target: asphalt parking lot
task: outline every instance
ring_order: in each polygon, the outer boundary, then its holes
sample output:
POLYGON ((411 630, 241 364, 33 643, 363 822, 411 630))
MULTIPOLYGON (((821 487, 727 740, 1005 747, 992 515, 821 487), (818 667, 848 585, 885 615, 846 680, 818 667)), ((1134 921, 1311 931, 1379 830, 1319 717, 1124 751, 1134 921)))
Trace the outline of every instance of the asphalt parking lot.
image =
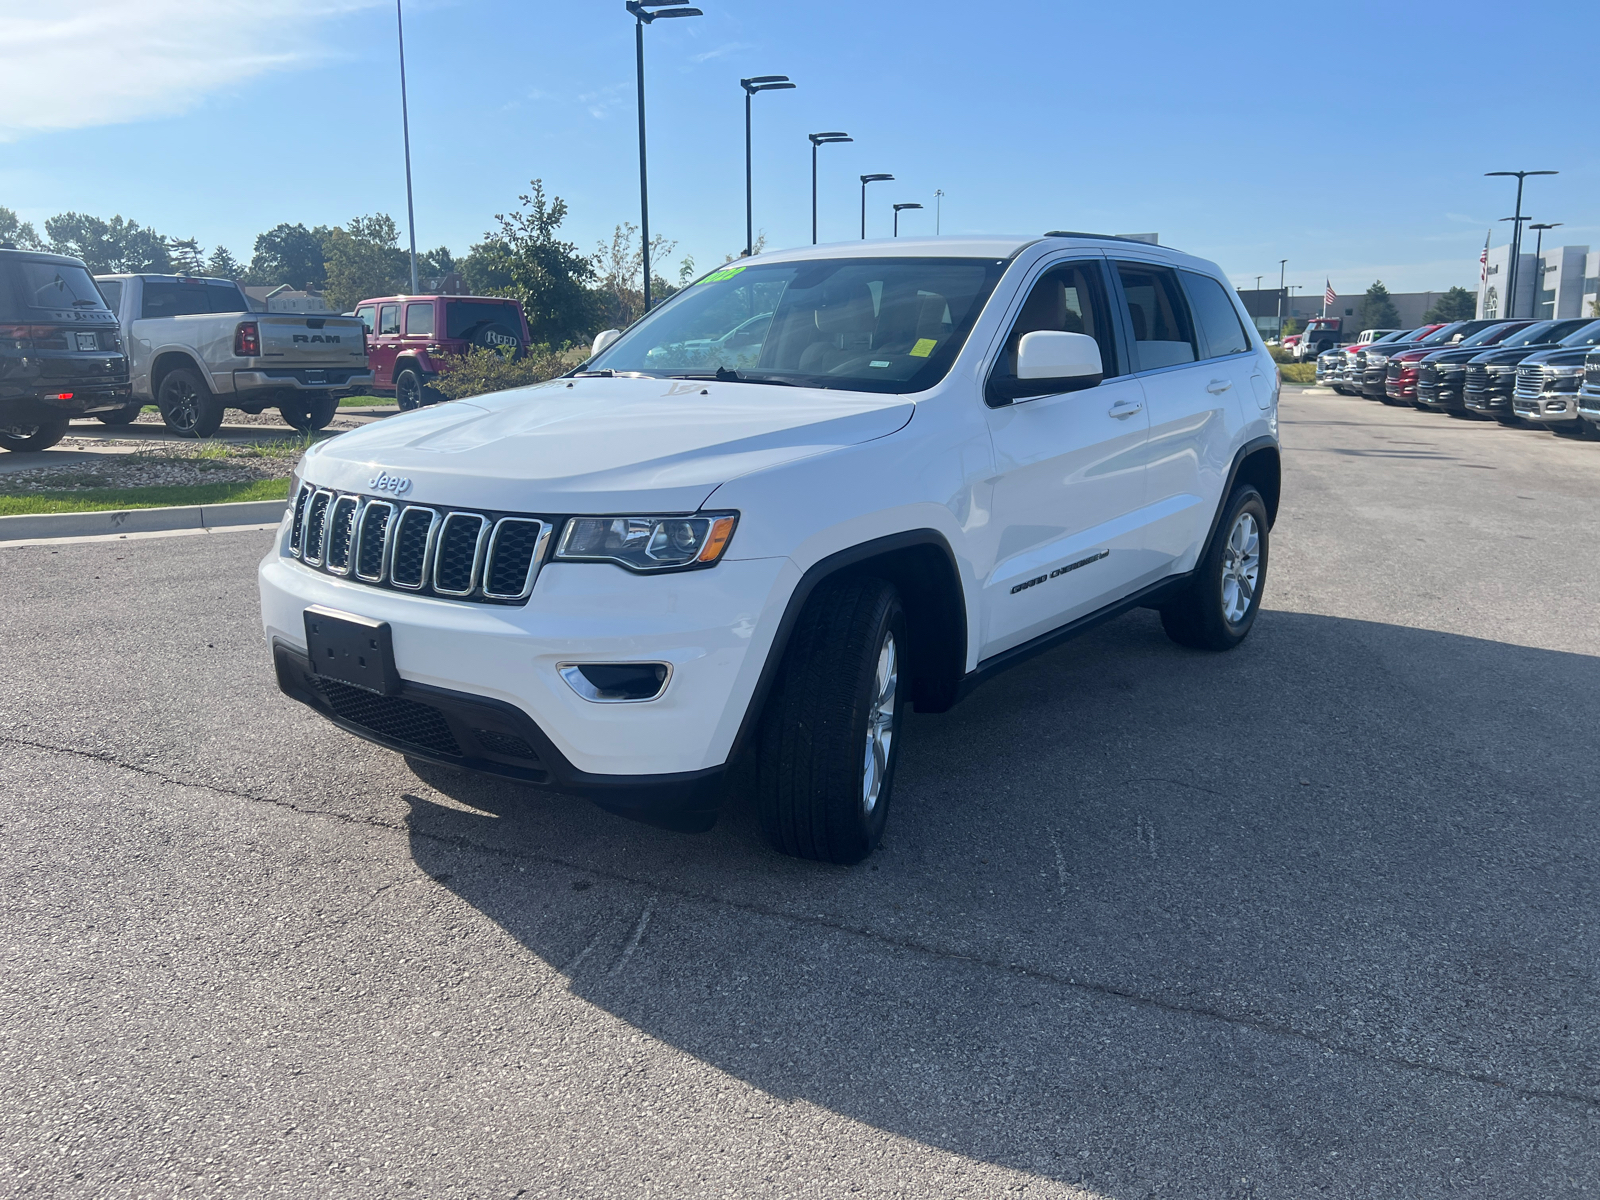
POLYGON ((5 614, 0 737, 0 1194, 49 1197, 1034 1196, 1133 1198, 1583 1196, 1600 1189, 1600 824, 1595 716, 1600 710, 1600 445, 1292 390, 1282 408, 1287 474, 1262 615, 1248 643, 1223 657, 1181 650, 1140 610, 985 685, 952 713, 910 719, 886 844, 858 869, 823 868, 771 854, 737 807, 709 835, 675 835, 610 818, 587 804, 427 767, 354 739, 277 694, 258 629, 253 568, 270 537, 259 532, 0 549, 5 614))

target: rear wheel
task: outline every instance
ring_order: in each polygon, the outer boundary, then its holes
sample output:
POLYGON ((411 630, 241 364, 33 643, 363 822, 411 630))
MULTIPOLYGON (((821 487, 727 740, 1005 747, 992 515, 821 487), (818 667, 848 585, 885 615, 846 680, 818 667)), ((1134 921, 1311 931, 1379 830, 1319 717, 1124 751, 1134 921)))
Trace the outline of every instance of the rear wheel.
POLYGON ((225 407, 210 391, 196 370, 186 367, 173 370, 163 378, 157 397, 157 403, 168 430, 182 437, 211 437, 221 426, 225 407))
POLYGON ((0 425, 0 448, 13 452, 26 452, 41 451, 57 444, 68 431, 70 418, 65 415, 47 417, 37 422, 11 422, 0 425))
POLYGON ((119 409, 95 414, 98 420, 108 426, 122 426, 132 423, 138 416, 142 410, 142 404, 132 404, 119 409))
POLYGON ((280 413, 287 424, 296 429, 305 432, 326 428, 338 411, 338 400, 328 392, 316 393, 301 393, 285 399, 279 406, 280 413))
POLYGON ((776 848, 790 855, 841 864, 856 863, 871 853, 882 837, 890 801, 905 694, 900 684, 906 624, 894 586, 879 579, 858 579, 823 585, 809 598, 786 649, 777 683, 763 713, 756 807, 764 832, 776 848))
POLYGON ((1237 646, 1248 635, 1259 610, 1268 562, 1268 521, 1264 501, 1254 486, 1244 485, 1233 491, 1215 534, 1183 591, 1159 609, 1164 630, 1174 642, 1197 649, 1226 650, 1237 646))

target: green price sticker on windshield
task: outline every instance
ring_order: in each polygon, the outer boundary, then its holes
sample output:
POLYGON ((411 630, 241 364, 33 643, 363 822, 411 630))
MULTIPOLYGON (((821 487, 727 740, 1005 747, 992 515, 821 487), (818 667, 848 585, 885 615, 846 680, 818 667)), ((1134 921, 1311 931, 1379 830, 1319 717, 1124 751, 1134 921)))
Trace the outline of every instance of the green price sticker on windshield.
POLYGON ((732 278, 744 270, 745 266, 735 266, 713 272, 701 280, 701 284, 723 281, 732 278))

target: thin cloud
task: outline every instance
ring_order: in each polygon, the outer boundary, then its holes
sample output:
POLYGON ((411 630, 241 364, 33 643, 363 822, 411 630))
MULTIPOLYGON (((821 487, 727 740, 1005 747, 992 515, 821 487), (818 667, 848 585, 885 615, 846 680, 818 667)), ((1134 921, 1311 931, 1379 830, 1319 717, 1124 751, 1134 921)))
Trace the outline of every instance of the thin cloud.
POLYGON ((755 44, 734 42, 725 44, 704 52, 690 56, 690 60, 696 64, 723 57, 737 52, 755 49, 755 44))
POLYGON ((264 8, 260 0, 78 0, 66 12, 0 16, 0 46, 4 46, 5 68, 0 74, 0 141, 12 141, 45 132, 124 123, 181 114, 210 96, 265 74, 301 69, 332 58, 332 50, 317 38, 317 26, 352 11, 373 6, 382 0, 268 0, 264 8))

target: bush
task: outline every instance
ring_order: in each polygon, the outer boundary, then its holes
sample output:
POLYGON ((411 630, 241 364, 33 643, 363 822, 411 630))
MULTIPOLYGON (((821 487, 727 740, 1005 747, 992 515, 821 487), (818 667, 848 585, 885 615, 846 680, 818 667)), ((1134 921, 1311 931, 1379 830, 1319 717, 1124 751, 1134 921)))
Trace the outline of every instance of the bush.
POLYGON ((451 400, 527 386, 549 380, 570 368, 562 353, 543 345, 533 345, 521 359, 504 358, 494 349, 474 348, 468 354, 445 360, 447 364, 431 385, 451 400))
POLYGON ((1310 384, 1315 382, 1316 363, 1307 362, 1305 363, 1287 363, 1280 365, 1279 370, 1281 378, 1284 383, 1300 384, 1310 384))
POLYGON ((1280 346, 1269 345, 1267 348, 1274 361, 1281 364, 1286 364, 1296 362, 1290 351, 1280 346))

